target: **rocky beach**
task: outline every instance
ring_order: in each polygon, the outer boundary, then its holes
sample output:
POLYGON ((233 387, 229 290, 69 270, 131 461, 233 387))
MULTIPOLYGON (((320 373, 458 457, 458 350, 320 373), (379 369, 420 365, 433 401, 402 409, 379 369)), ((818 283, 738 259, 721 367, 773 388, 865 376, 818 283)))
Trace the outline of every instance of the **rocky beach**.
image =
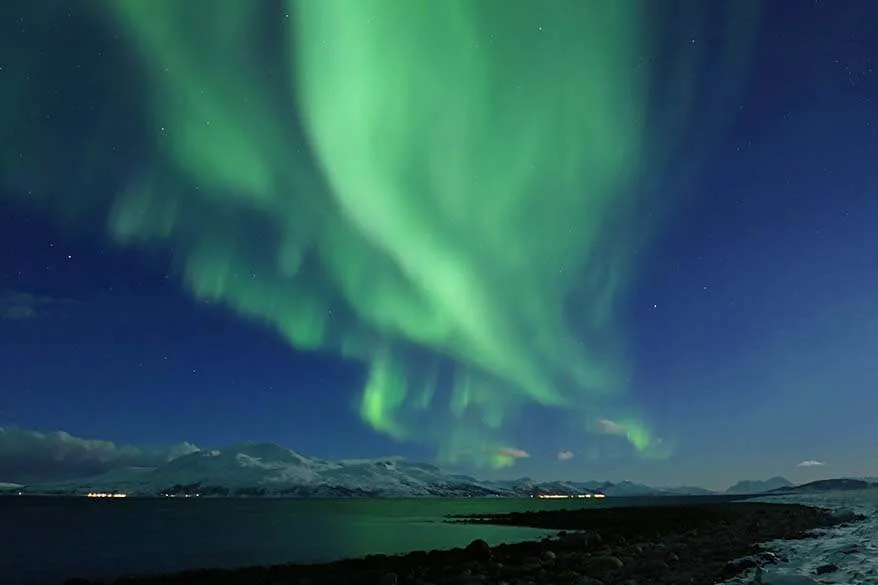
POLYGON ((130 577, 108 582, 69 579, 67 585, 82 585, 102 583, 141 585, 161 584, 322 585, 336 584, 389 585, 604 585, 626 584, 709 585, 725 581, 751 568, 776 563, 782 560, 759 545, 772 540, 809 538, 811 530, 859 520, 858 516, 834 514, 828 510, 793 504, 727 503, 717 504, 529 512, 449 518, 449 522, 524 526, 557 530, 557 535, 540 540, 492 547, 478 539, 464 548, 448 550, 419 551, 397 556, 376 555, 324 564, 263 566, 231 570, 199 570, 159 576, 130 577))

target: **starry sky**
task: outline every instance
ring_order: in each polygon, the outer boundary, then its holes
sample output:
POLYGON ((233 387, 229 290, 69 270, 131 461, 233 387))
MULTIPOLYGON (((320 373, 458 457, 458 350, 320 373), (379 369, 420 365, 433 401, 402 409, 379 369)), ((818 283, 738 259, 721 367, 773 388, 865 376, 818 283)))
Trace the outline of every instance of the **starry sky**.
POLYGON ((9 1, 0 6, 0 422, 0 472, 45 477, 103 465, 252 440, 271 441, 323 458, 406 456, 488 476, 641 481, 655 485, 726 486, 740 479, 783 475, 797 482, 838 475, 878 475, 878 366, 878 196, 878 41, 871 32, 878 6, 854 0, 706 3, 691 1, 480 0, 403 4, 393 0, 249 1, 165 0, 9 1))

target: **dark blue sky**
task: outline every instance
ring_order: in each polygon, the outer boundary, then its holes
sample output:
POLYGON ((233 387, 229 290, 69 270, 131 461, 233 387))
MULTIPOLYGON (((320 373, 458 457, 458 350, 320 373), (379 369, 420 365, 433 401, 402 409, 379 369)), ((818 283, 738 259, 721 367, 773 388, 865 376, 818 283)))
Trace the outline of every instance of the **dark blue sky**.
MULTIPOLYGON (((668 460, 642 461, 624 452, 610 459, 555 461, 556 444, 540 443, 554 425, 550 412, 534 412, 521 438, 531 457, 501 474, 580 479, 634 479, 656 484, 724 485, 741 478, 780 474, 799 481, 822 475, 878 475, 878 303, 878 40, 872 32, 878 9, 867 2, 776 2, 766 2, 752 65, 733 122, 642 259, 633 294, 622 314, 630 326, 632 396, 678 446, 668 460), (805 460, 821 461, 823 466, 796 468, 805 460)), ((432 447, 393 441, 364 425, 354 407, 365 379, 362 367, 329 354, 298 352, 269 327, 247 321, 221 306, 194 300, 181 284, 167 250, 122 248, 107 237, 100 209, 75 222, 58 221, 58 215, 21 201, 27 186, 9 180, 0 194, 0 291, 0 376, 0 424, 44 431, 62 429, 78 436, 151 447, 189 441, 206 448, 247 440, 276 441, 305 453, 328 458, 400 455, 431 460, 432 447)), ((46 38, 71 36, 60 17, 41 29, 24 3, 11 2, 2 9, 3 50, 37 51, 36 43, 46 38), (9 17, 17 9, 27 21, 9 17)), ((88 80, 45 76, 46 102, 64 98, 66 118, 43 125, 44 131, 62 136, 60 144, 76 144, 76 133, 96 131, 94 114, 79 124, 70 111, 89 94, 88 80)), ((47 154, 46 185, 64 185, 65 156, 47 154)), ((0 51, 0 87, 8 88, 12 75, 0 51)), ((81 59, 97 48, 84 41, 68 58, 81 59)), ((136 145, 119 144, 121 161, 136 158, 136 145)), ((23 129, 0 117, 2 135, 23 129)), ((3 150, 8 174, 17 153, 3 150)), ((122 108, 105 116, 125 124, 122 108)))

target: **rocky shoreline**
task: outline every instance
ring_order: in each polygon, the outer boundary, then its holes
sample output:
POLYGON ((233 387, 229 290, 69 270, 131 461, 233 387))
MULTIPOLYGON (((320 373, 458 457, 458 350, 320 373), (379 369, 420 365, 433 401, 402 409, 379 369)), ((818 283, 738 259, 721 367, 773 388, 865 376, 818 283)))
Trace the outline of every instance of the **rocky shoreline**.
POLYGON ((859 519, 852 515, 835 515, 825 510, 800 505, 753 503, 727 503, 698 505, 546 511, 448 518, 452 522, 478 523, 522 526, 560 530, 557 536, 535 541, 491 547, 482 540, 473 541, 468 547, 442 551, 420 551, 398 556, 373 555, 363 558, 311 565, 281 565, 229 570, 200 570, 153 577, 131 577, 108 582, 69 580, 66 585, 85 585, 101 583, 140 585, 166 584, 189 585, 335 585, 641 585, 709 585, 726 580, 754 566, 778 562, 777 557, 761 548, 759 544, 776 539, 807 539, 809 531, 859 519))

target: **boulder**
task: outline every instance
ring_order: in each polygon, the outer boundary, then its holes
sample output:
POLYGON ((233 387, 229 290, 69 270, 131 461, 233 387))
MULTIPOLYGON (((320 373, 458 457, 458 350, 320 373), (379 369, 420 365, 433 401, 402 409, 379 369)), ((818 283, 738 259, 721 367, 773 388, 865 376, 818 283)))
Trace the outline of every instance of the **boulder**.
POLYGON ((481 539, 475 539, 464 549, 469 557, 476 560, 488 560, 491 556, 491 549, 487 542, 481 539))
POLYGON ((587 565, 587 571, 593 573, 602 573, 617 570, 622 568, 624 564, 619 558, 612 556, 606 555, 596 557, 590 560, 587 565))

